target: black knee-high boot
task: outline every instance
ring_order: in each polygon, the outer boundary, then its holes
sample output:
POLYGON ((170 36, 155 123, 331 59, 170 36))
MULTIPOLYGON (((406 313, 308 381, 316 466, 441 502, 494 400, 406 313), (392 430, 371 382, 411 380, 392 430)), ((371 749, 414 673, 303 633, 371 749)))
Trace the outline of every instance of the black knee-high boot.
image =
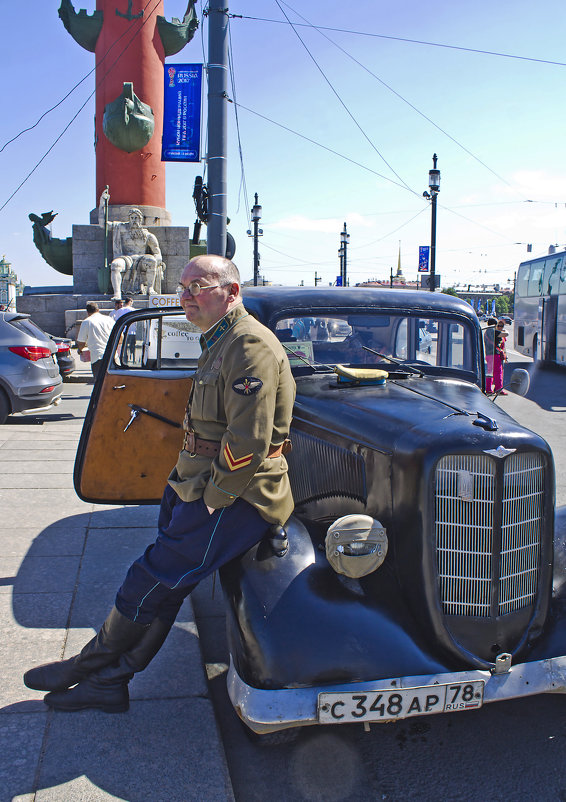
POLYGON ((69 688, 91 673, 117 661, 119 656, 136 644, 148 629, 150 625, 133 622, 113 607, 109 615, 97 635, 83 648, 79 654, 66 660, 41 665, 24 673, 24 682, 27 687, 38 690, 57 691, 69 688))
POLYGON ((172 626, 172 622, 165 622, 159 619, 155 619, 135 646, 121 655, 117 661, 90 674, 73 687, 67 690, 47 694, 44 700, 49 707, 62 711, 76 711, 86 709, 98 709, 108 713, 125 712, 129 709, 129 701, 128 684, 134 674, 144 670, 162 646, 172 626))

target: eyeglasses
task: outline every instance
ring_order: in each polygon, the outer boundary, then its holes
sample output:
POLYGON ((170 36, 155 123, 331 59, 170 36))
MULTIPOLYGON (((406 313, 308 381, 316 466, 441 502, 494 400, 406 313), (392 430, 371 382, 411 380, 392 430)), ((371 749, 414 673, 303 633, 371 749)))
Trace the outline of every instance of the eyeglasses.
POLYGON ((204 285, 200 284, 198 280, 192 280, 187 287, 181 284, 177 285, 177 293, 180 298, 187 293, 194 297, 200 294, 202 290, 207 290, 216 288, 227 285, 204 285))

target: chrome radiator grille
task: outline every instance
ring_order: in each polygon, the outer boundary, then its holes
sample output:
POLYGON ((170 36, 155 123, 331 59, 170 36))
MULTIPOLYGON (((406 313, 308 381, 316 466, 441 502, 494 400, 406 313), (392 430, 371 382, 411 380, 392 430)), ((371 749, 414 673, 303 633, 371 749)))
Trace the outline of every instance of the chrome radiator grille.
POLYGON ((486 455, 449 455, 440 460, 436 469, 435 526, 437 561, 440 584, 440 597, 444 613, 451 615, 487 617, 491 615, 502 615, 527 606, 533 602, 536 592, 542 531, 544 480, 544 461, 539 453, 512 454, 502 463, 486 455))

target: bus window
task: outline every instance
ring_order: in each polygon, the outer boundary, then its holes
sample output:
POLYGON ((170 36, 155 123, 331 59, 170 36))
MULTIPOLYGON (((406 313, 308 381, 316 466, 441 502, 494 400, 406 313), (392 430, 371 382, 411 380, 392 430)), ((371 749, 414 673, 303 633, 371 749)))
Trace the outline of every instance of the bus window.
POLYGON ((519 297, 528 297, 528 288, 530 273, 530 264, 523 264, 519 266, 517 279, 517 283, 516 290, 519 297))
POLYGON ((562 261, 562 257, 559 258, 547 259, 545 269, 543 284, 543 294, 554 295, 558 294, 559 290, 560 270, 562 261))
POLYGON ((539 262, 541 263, 532 264, 528 288, 528 296, 539 296, 542 294, 542 290, 544 266, 544 262, 539 262))
POLYGON ((559 294, 566 294, 566 260, 564 260, 560 269, 559 290, 559 294))

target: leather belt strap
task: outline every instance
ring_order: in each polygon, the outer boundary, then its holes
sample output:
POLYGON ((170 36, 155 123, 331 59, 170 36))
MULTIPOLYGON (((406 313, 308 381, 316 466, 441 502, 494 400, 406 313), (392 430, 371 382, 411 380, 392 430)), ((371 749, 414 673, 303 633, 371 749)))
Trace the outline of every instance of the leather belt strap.
MULTIPOLYGON (((193 432, 186 432, 184 437, 183 450, 194 456, 206 456, 214 458, 219 455, 221 445, 220 441, 207 440, 199 437, 193 432)), ((281 444, 277 446, 271 445, 267 454, 267 458, 275 458, 287 453, 291 450, 291 441, 287 439, 281 444)))

